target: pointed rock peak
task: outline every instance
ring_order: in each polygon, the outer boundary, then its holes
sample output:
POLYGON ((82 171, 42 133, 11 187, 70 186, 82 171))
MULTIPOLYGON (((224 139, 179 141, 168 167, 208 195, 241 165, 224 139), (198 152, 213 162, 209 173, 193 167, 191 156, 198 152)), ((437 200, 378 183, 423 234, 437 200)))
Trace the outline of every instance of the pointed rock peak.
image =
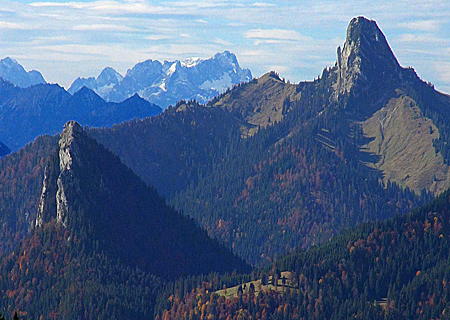
POLYGON ((110 67, 105 67, 102 71, 98 77, 97 76, 97 81, 101 83, 101 85, 105 85, 116 84, 122 81, 123 80, 123 76, 114 69, 110 67))
POLYGON ((63 130, 61 135, 67 135, 67 134, 71 135, 74 133, 80 133, 84 132, 84 131, 77 121, 69 121, 64 125, 63 130))
POLYGON ((378 56, 390 61, 390 63, 398 65, 397 60, 388 44, 384 35, 375 21, 367 19, 363 17, 359 17, 352 19, 348 26, 346 42, 343 48, 348 47, 368 55, 366 57, 376 58, 378 56))
POLYGON ((69 150, 66 150, 73 142, 75 140, 82 137, 86 137, 88 135, 76 121, 69 121, 64 125, 63 130, 61 134, 59 142, 60 150, 60 157, 62 161, 61 164, 61 171, 63 168, 70 169, 72 160, 68 158, 71 158, 69 150), (61 153, 67 156, 61 157, 61 153))
POLYGON ((80 198, 80 185, 81 181, 80 174, 89 170, 92 164, 87 158, 92 151, 98 149, 98 145, 82 128, 76 121, 69 121, 64 126, 59 139, 59 149, 57 155, 53 155, 46 167, 44 174, 44 180, 38 212, 35 226, 40 227, 46 222, 50 222, 56 212, 56 221, 58 225, 68 227, 70 221, 69 217, 70 205, 75 198, 80 198))
POLYGON ((364 88, 369 88, 373 83, 381 81, 384 82, 399 79, 401 68, 391 49, 388 44, 384 35, 378 27, 375 21, 369 20, 363 17, 353 18, 348 27, 346 40, 342 50, 338 46, 337 55, 338 79, 337 84, 338 93, 348 93, 357 84, 364 88))
POLYGON ((74 142, 80 140, 79 137, 87 135, 81 127, 76 121, 70 121, 65 124, 59 140, 59 150, 58 154, 51 157, 45 169, 43 185, 35 225, 37 227, 42 227, 44 223, 51 221, 56 213, 56 223, 67 228, 69 217, 68 218, 69 206, 67 195, 68 189, 79 189, 78 182, 74 177, 72 172, 73 164, 76 159, 79 148, 74 146, 74 142))

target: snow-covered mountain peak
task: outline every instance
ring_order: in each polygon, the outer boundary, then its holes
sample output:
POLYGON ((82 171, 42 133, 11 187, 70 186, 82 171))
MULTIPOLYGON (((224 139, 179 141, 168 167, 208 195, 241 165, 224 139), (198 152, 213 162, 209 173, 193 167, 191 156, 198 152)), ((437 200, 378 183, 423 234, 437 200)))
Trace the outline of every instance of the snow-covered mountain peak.
POLYGON ((202 60, 200 58, 196 57, 194 58, 189 58, 181 62, 181 66, 188 68, 194 67, 198 65, 202 60))
MULTIPOLYGON (((162 63, 157 60, 147 60, 136 64, 133 68, 128 70, 123 80, 113 69, 104 70, 106 79, 117 77, 118 81, 107 81, 100 83, 100 75, 97 79, 91 78, 85 79, 82 85, 92 89, 104 99, 108 101, 120 102, 137 93, 143 98, 164 108, 181 100, 190 100, 194 99, 201 103, 205 103, 235 84, 253 79, 249 69, 241 69, 235 55, 227 50, 215 55, 209 59, 189 58, 183 61, 166 61, 162 63)), ((72 94, 81 88, 81 80, 77 79, 68 91, 72 94)))

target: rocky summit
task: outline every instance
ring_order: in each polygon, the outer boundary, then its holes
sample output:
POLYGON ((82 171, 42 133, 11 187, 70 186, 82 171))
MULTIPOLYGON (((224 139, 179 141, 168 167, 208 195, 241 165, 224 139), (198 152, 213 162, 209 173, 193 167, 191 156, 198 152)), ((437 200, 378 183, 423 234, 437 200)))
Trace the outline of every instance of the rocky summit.
POLYGON ((352 88, 358 85, 363 87, 367 87, 383 78, 391 78, 398 77, 401 68, 391 49, 388 44, 384 35, 379 28, 376 22, 362 17, 358 17, 351 20, 348 27, 346 40, 342 49, 338 46, 337 53, 337 70, 338 76, 336 84, 336 93, 341 94, 349 93, 352 88))

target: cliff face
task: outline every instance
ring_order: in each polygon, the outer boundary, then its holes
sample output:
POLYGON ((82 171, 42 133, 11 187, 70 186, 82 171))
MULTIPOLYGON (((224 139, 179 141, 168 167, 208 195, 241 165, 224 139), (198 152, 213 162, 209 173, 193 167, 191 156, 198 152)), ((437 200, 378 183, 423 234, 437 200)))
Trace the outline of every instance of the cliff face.
POLYGON ((335 87, 337 94, 349 94, 354 87, 358 87, 363 90, 367 90, 379 82, 386 82, 396 80, 400 77, 401 68, 391 49, 388 44, 384 35, 375 22, 362 17, 358 17, 351 20, 347 30, 346 40, 342 50, 338 46, 337 53, 337 79, 335 87))
POLYGON ((57 211, 55 216, 57 224, 67 227, 69 216, 69 204, 68 195, 80 193, 80 188, 79 183, 73 170, 74 165, 81 168, 85 165, 81 163, 80 143, 87 140, 87 135, 77 122, 71 121, 66 123, 59 139, 59 151, 48 164, 45 170, 41 198, 35 225, 40 228, 45 221, 50 221, 52 217, 48 214, 53 211, 57 211))

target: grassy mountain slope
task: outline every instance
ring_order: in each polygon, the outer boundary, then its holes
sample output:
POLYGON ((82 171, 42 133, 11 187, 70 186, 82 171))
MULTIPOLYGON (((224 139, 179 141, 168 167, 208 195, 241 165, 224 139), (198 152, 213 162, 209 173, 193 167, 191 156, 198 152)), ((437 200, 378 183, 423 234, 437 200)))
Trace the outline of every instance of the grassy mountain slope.
POLYGON ((444 159, 441 153, 437 153, 432 142, 440 137, 438 129, 431 119, 424 116, 423 113, 413 100, 399 92, 399 96, 390 100, 388 104, 362 123, 361 126, 364 134, 372 140, 361 148, 367 148, 367 152, 381 156, 379 161, 369 165, 380 170, 384 173, 384 179, 396 182, 417 192, 422 192, 421 188, 439 194, 449 187, 450 182, 449 175, 449 167, 444 163, 444 159))
POLYGON ((248 84, 244 85, 235 86, 235 88, 214 99, 208 104, 209 106, 222 108, 242 121, 252 125, 250 128, 244 127, 242 133, 246 135, 253 135, 260 127, 264 128, 274 123, 282 120, 284 115, 289 111, 291 101, 298 100, 299 96, 296 85, 286 83, 274 72, 270 72, 257 79, 255 79, 248 84))

